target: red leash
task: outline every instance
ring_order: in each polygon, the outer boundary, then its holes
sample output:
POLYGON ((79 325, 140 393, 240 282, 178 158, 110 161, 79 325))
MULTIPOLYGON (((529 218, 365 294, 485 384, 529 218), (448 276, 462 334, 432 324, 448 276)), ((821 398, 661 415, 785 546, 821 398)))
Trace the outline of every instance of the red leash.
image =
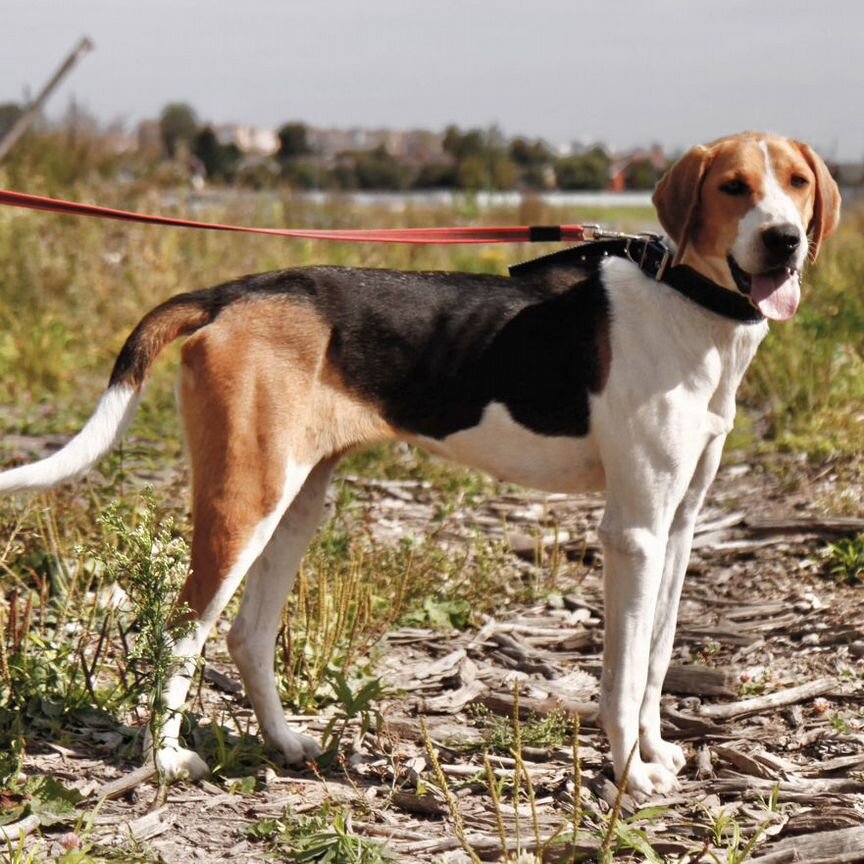
POLYGON ((358 242, 418 244, 460 244, 582 241, 586 239, 586 229, 579 225, 493 227, 488 226, 472 227, 380 229, 283 229, 239 226, 195 221, 156 215, 151 215, 80 203, 0 189, 0 204, 29 209, 65 214, 169 226, 260 234, 301 239, 358 242))

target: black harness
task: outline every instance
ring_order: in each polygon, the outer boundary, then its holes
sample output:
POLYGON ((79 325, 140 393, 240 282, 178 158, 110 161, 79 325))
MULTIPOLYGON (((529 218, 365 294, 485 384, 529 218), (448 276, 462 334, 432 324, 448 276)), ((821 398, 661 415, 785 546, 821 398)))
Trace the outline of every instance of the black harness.
POLYGON ((700 306, 724 317, 744 323, 757 323, 764 320, 762 313, 742 294, 729 291, 685 265, 670 266, 672 252, 662 240, 652 234, 604 239, 569 248, 510 267, 508 272, 514 277, 528 275, 554 265, 573 266, 588 270, 597 269, 605 258, 618 257, 631 261, 648 277, 669 286, 700 306))

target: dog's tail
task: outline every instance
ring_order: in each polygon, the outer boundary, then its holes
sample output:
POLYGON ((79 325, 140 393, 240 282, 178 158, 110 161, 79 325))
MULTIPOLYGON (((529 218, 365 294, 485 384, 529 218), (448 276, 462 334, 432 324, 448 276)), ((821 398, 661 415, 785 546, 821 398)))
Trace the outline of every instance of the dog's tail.
POLYGON ((133 418, 140 400, 142 387, 153 363, 162 349, 177 338, 191 333, 210 323, 218 312, 218 306, 212 302, 216 298, 209 291, 176 296, 155 308, 143 318, 131 333, 117 358, 108 386, 84 428, 61 449, 47 458, 0 473, 0 493, 45 490, 85 472, 109 452, 118 442, 133 418))

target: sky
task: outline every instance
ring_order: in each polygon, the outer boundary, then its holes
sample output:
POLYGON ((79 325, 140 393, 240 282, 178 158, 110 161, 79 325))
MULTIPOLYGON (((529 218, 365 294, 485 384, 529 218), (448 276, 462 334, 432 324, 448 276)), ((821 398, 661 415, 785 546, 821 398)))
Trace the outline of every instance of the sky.
POLYGON ((555 145, 600 140, 620 149, 657 142, 672 151, 743 129, 774 131, 811 142, 827 159, 864 160, 864 2, 857 0, 400 0, 0 0, 0 101, 19 101, 38 90, 81 36, 88 35, 96 44, 54 96, 46 113, 61 117, 72 99, 105 123, 121 120, 130 129, 142 118, 156 117, 167 102, 188 101, 202 121, 270 126, 299 119, 312 125, 442 129, 451 122, 464 127, 499 126, 507 136, 543 137, 555 145))

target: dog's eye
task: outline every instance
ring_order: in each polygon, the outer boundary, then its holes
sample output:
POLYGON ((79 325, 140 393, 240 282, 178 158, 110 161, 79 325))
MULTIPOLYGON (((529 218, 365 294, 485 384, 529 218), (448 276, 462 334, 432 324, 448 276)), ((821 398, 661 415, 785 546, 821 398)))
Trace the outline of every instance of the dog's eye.
POLYGON ((792 175, 790 182, 792 187, 797 188, 803 188, 809 185, 807 178, 800 175, 792 175))
POLYGON ((734 179, 723 183, 720 187, 720 191, 728 195, 737 197, 746 195, 750 193, 750 188, 745 181, 738 179, 734 179))

